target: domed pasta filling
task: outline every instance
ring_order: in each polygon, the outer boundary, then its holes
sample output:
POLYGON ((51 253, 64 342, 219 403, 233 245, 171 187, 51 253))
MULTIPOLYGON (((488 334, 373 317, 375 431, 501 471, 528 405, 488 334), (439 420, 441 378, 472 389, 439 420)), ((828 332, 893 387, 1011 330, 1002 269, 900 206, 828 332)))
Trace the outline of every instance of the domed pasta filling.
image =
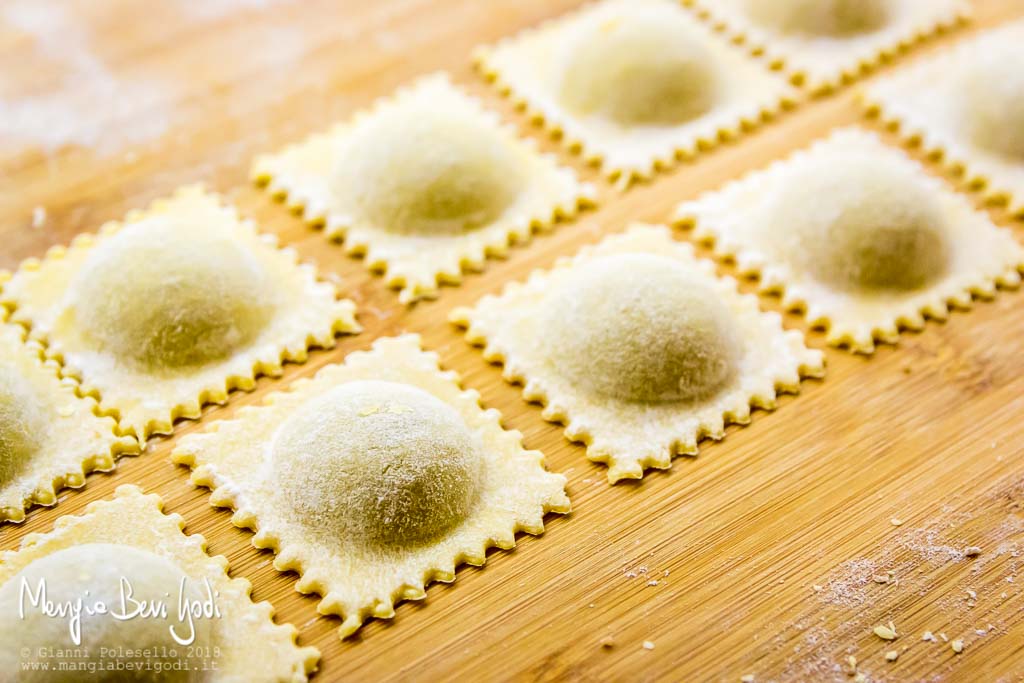
POLYGON ((879 159, 850 157, 839 163, 818 163, 793 176, 772 204, 763 228, 772 231, 782 256, 820 282, 844 291, 875 291, 908 292, 927 287, 947 271, 950 255, 949 240, 942 211, 927 186, 901 166, 879 159))
POLYGON ((272 288, 264 268, 245 248, 226 237, 191 226, 180 226, 161 217, 129 225, 96 247, 69 290, 75 323, 99 350, 151 370, 189 368, 221 360, 256 340, 272 315, 272 288))
POLYGON ((355 213, 354 217, 380 229, 400 234, 437 235, 456 235, 484 226, 497 220, 515 200, 525 181, 518 172, 520 164, 509 142, 496 130, 465 114, 440 111, 406 111, 399 109, 379 113, 358 124, 337 151, 338 159, 333 179, 333 188, 339 205, 355 213))
POLYGON ((748 13, 757 22, 786 34, 833 37, 848 37, 872 32, 883 28, 889 20, 891 0, 746 0, 748 13))
MULTIPOLYGON (((191 642, 191 647, 201 649, 212 644, 212 620, 205 617, 179 619, 179 592, 192 604, 200 603, 208 597, 202 583, 190 578, 175 564, 162 556, 130 546, 101 543, 92 543, 65 548, 34 561, 0 587, 0 613, 17 622, 0 645, 0 661, 10 663, 31 661, 34 657, 22 655, 59 647, 86 653, 83 659, 68 663, 96 667, 88 679, 108 683, 149 682, 194 683, 205 679, 201 659, 187 660, 188 645, 182 646, 180 641, 191 642), (57 605, 82 603, 81 617, 76 629, 80 635, 80 646, 76 646, 69 630, 72 619, 51 617, 21 594, 24 582, 33 596, 44 585, 46 601, 57 605), (162 666, 132 671, 113 670, 100 665, 112 661, 100 653, 104 650, 149 650, 155 654, 148 661, 162 666), (165 614, 157 611, 127 619, 116 619, 113 614, 130 615, 141 601, 165 603, 165 614), (84 609, 100 603, 106 606, 108 613, 84 609), (19 607, 24 608, 24 619, 18 619, 19 607), (130 590, 131 601, 121 599, 130 590), (170 659, 170 652, 177 652, 178 658, 170 659)), ((22 683, 76 683, 82 679, 81 670, 56 671, 41 669, 19 669, 22 683)))
POLYGON ((0 487, 8 484, 22 472, 41 444, 47 437, 49 429, 49 419, 30 383, 14 368, 0 364, 0 487))
POLYGON ((480 445, 455 409, 423 390, 409 385, 380 381, 349 381, 304 405, 281 428, 273 444, 273 469, 280 483, 283 501, 299 520, 336 539, 383 547, 425 543, 438 539, 464 521, 474 505, 484 476, 480 445))
POLYGON ((960 80, 964 95, 957 100, 970 137, 978 146, 995 153, 1024 161, 1024 70, 1019 67, 1024 61, 1024 48, 1017 44, 994 43, 977 51, 965 68, 960 80))
POLYGON ((602 117, 624 126, 668 126, 681 124, 703 115, 714 106, 718 89, 718 75, 714 58, 685 19, 671 11, 650 8, 645 12, 593 25, 567 44, 559 87, 560 99, 567 108, 578 115, 602 117))
POLYGON ((619 400, 636 402, 699 401, 714 396, 734 380, 743 346, 731 314, 716 294, 681 271, 677 263, 652 254, 627 254, 603 257, 590 262, 557 286, 546 301, 542 320, 549 360, 557 373, 591 393, 619 400))
POLYGON ((845 291, 913 291, 927 286, 947 272, 950 258, 950 247, 943 213, 932 191, 901 165, 870 157, 851 157, 827 163, 818 162, 790 179, 772 203, 765 227, 777 232, 774 240, 793 264, 818 280, 845 291))

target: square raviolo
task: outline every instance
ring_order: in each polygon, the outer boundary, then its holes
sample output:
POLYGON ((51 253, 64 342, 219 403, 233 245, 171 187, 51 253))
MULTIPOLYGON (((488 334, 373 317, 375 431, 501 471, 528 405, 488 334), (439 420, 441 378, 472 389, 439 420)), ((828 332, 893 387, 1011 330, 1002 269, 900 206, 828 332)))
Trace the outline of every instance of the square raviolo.
POLYGON ((865 98, 872 113, 881 115, 887 123, 897 126, 905 137, 920 145, 973 186, 982 189, 991 201, 1008 204, 1011 213, 1024 219, 1024 67, 1024 19, 984 32, 937 55, 877 81, 866 88, 865 98))
POLYGON ((805 85, 816 93, 825 93, 870 71, 881 63, 929 36, 964 22, 970 15, 970 6, 963 0, 682 0, 711 23, 760 56, 774 68, 786 70, 796 83, 805 85))
POLYGON ((291 390, 268 395, 263 406, 243 408, 235 420, 212 423, 209 433, 187 435, 171 455, 175 462, 194 467, 193 482, 212 488, 211 503, 235 509, 234 524, 255 530, 254 546, 274 549, 278 570, 299 572, 298 591, 323 595, 318 611, 342 616, 341 637, 353 634, 367 617, 392 618, 396 600, 425 598, 425 585, 434 580, 452 582, 458 563, 484 565, 487 547, 513 548, 517 531, 542 534, 544 513, 570 511, 563 476, 545 471, 541 452, 524 450, 520 432, 503 430, 498 411, 481 409, 477 392, 460 388, 455 373, 440 371, 436 354, 421 352, 417 335, 377 340, 370 351, 349 354, 344 365, 326 366, 313 378, 296 381, 291 390))
POLYGON ((122 454, 136 454, 139 450, 135 438, 115 434, 116 421, 111 417, 100 417, 95 399, 78 397, 74 380, 60 378, 57 362, 44 360, 43 348, 36 341, 25 341, 25 328, 4 322, 7 312, 0 306, 0 521, 22 522, 27 508, 32 504, 55 505, 60 487, 83 487, 87 472, 96 470, 107 471, 113 468, 115 459, 122 454))
POLYGON ((784 307, 804 311, 809 324, 826 327, 829 343, 865 353, 873 352, 876 340, 896 343, 900 328, 921 329, 927 317, 946 319, 950 306, 969 308, 973 296, 992 297, 998 286, 1017 286, 1024 261, 1024 252, 1007 230, 995 226, 986 214, 976 210, 967 198, 951 190, 900 151, 883 144, 874 134, 855 128, 842 129, 805 150, 683 205, 675 213, 680 224, 693 227, 696 238, 712 242, 718 255, 734 258, 741 273, 759 275, 763 292, 781 292, 784 307))
POLYGON ((370 269, 385 271, 388 285, 400 289, 401 302, 436 297, 440 282, 459 283, 464 270, 483 270, 487 256, 504 256, 510 244, 527 242, 535 230, 546 229, 594 201, 594 188, 579 182, 571 170, 557 166, 553 156, 539 154, 532 140, 517 138, 514 130, 482 107, 479 101, 454 87, 445 73, 426 76, 347 121, 276 154, 257 157, 251 174, 313 223, 323 224, 328 237, 344 240, 348 253, 364 255, 370 269))
POLYGON ((589 162, 600 162, 607 175, 625 188, 636 178, 648 178, 657 170, 750 129, 793 102, 795 91, 784 79, 746 57, 670 0, 605 0, 488 47, 478 48, 474 57, 481 71, 554 133, 562 136, 569 147, 580 150, 589 162))
POLYGON ((274 608, 267 602, 252 603, 250 582, 228 576, 228 561, 222 556, 209 557, 202 535, 184 535, 182 516, 163 514, 161 499, 130 485, 117 488, 113 499, 89 503, 83 515, 59 517, 51 532, 26 535, 19 550, 0 553, 0 620, 7 627, 0 648, 0 670, 19 673, 19 683, 48 683, 93 678, 105 680, 127 680, 110 674, 116 665, 134 673, 129 680, 170 683, 303 683, 316 668, 320 653, 316 648, 296 646, 297 628, 273 623, 274 608), (65 605, 79 605, 81 618, 53 616, 31 600, 41 590, 52 610, 65 605), (46 663, 65 665, 67 673, 54 678, 46 663))
POLYGON ((117 414, 121 429, 144 440, 153 433, 171 433, 176 417, 197 418, 204 403, 225 401, 232 388, 252 389, 257 374, 280 374, 283 361, 305 361, 310 346, 333 347, 336 333, 358 331, 352 301, 338 299, 333 285, 317 280, 313 266, 298 264, 294 250, 277 248, 274 237, 257 233, 255 225, 197 186, 189 186, 120 222, 105 223, 98 235, 80 234, 69 247, 53 247, 43 260, 28 259, 0 293, 0 303, 13 307, 13 319, 30 327, 32 336, 46 341, 49 354, 63 362, 64 372, 81 380, 84 393, 97 396, 104 410, 117 414))
POLYGON ((722 438, 727 423, 747 424, 752 406, 773 409, 779 391, 798 392, 801 377, 823 375, 823 353, 805 348, 801 332, 783 330, 779 314, 760 312, 756 297, 738 293, 734 279, 716 277, 713 263, 695 258, 691 245, 674 241, 665 227, 636 225, 623 234, 614 235, 545 271, 537 271, 524 283, 510 283, 500 296, 485 296, 474 308, 453 310, 451 321, 466 328, 468 342, 484 346, 484 358, 504 363, 506 380, 525 384, 524 399, 545 403, 544 419, 565 423, 568 438, 586 443, 588 458, 608 465, 608 481, 642 477, 645 468, 669 468, 674 454, 696 454, 700 437, 722 438))

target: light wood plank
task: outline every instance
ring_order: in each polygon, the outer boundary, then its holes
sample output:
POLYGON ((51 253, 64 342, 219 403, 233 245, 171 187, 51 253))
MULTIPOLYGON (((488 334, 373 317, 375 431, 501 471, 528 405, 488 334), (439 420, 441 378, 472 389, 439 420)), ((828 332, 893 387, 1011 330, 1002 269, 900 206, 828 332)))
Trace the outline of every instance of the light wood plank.
MULTIPOLYGON (((433 585, 425 602, 401 604, 392 622, 371 622, 350 642, 336 639, 337 619, 316 616, 316 599, 294 593, 294 575, 280 575, 239 530, 166 458, 174 438, 156 442, 143 457, 124 460, 114 474, 91 476, 84 490, 64 493, 58 508, 33 511, 24 525, 0 529, 3 548, 131 482, 156 492, 232 564, 232 573, 253 580, 255 599, 268 600, 324 654, 319 680, 445 679, 459 677, 537 680, 735 680, 751 672, 759 680, 849 680, 839 667, 853 653, 873 680, 1019 680, 1024 668, 1023 561, 1024 543, 1024 318, 1019 293, 1008 292, 866 358, 828 350, 829 375, 728 436, 640 482, 607 486, 603 471, 520 397, 445 321, 446 313, 636 220, 665 221, 675 204, 795 149, 841 124, 863 120, 850 91, 805 103, 769 127, 621 195, 527 122, 472 72, 469 50, 576 6, 574 0, 458 0, 159 3, 108 0, 62 5, 88 39, 88 49, 118 74, 151 74, 164 85, 135 105, 130 91, 99 120, 100 144, 45 152, 8 139, 0 150, 0 267, 10 267, 190 181, 204 180, 334 278, 358 303, 366 331, 255 389, 205 413, 202 423, 216 420, 382 336, 412 330, 526 438, 527 446, 545 451, 551 469, 566 473, 575 510, 568 518, 553 517, 543 538, 524 538, 515 552, 492 552, 485 569, 462 568, 454 585, 433 585), (419 74, 442 68, 600 187, 602 208, 535 240, 430 302, 404 309, 382 282, 245 181, 250 158, 324 127, 419 74), (959 657, 946 644, 920 642, 924 630, 966 640, 959 657), (872 626, 892 619, 902 636, 891 646, 872 635, 872 626), (142 125, 166 120, 166 131, 147 139, 142 125), (884 651, 907 646, 896 663, 884 662, 884 651), (36 206, 47 209, 43 226, 30 227, 36 206), (962 558, 966 546, 982 547, 981 557, 962 558), (891 570, 900 584, 872 581, 891 570), (237 7, 216 17, 211 7, 237 7)), ((0 98, 18 98, 59 88, 67 68, 28 33, 0 25, 0 98)), ((978 0, 975 27, 948 35, 915 51, 907 60, 955 42, 977 29, 1024 13, 1016 0, 978 0)), ((786 315, 787 326, 803 328, 799 317, 786 315)), ((90 105, 77 115, 93 115, 104 108, 90 105)), ((201 426, 183 422, 179 436, 201 426)))

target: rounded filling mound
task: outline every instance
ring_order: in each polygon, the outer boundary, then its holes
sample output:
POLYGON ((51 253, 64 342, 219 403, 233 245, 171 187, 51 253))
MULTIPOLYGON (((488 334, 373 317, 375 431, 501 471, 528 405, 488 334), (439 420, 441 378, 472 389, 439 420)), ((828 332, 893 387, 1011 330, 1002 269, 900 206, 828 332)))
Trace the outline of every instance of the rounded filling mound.
POLYGON ((815 163, 803 169, 770 203, 769 217, 764 226, 774 231, 771 240, 782 250, 779 255, 820 281, 841 290, 859 292, 910 292, 927 286, 942 276, 948 269, 951 251, 943 214, 932 190, 903 165, 881 158, 864 155, 815 163))
POLYGON ((704 45, 698 33, 676 12, 667 8, 657 8, 593 25, 567 44, 559 86, 559 96, 563 104, 576 115, 601 117, 623 126, 669 126, 682 124, 708 112, 715 105, 719 79, 714 57, 704 45))
POLYGON ((730 312, 716 294, 681 271, 677 262, 652 254, 622 254, 595 259, 568 278, 547 296, 541 320, 547 356, 555 371, 575 385, 597 395, 630 402, 702 401, 718 393, 734 380, 743 346, 730 312))
POLYGON ((77 324, 99 351, 150 370, 192 368, 225 359, 235 351, 255 341, 272 315, 272 287, 264 268, 247 250, 227 237, 192 226, 183 226, 162 218, 153 218, 127 226, 92 252, 71 288, 70 306, 77 324))
MULTIPOLYGON (((199 657, 192 661, 187 658, 188 645, 180 645, 174 636, 199 648, 213 645, 211 618, 201 617, 179 619, 178 599, 181 594, 192 603, 208 598, 202 582, 190 578, 173 562, 156 554, 130 546, 92 542, 63 549, 34 561, 0 587, 0 613, 14 626, 0 644, 0 663, 5 671, 19 671, 21 683, 76 683, 82 680, 84 667, 95 667, 88 679, 107 683, 146 682, 194 683, 205 680, 199 657), (55 671, 24 669, 19 663, 36 661, 38 650, 49 648, 73 649, 80 647, 82 656, 64 660, 82 666, 81 671, 55 671), (81 618, 76 627, 81 639, 79 647, 72 641, 70 617, 48 617, 39 606, 30 602, 43 585, 47 602, 61 605, 82 603, 81 618), (111 657, 101 657, 102 648, 129 650, 149 649, 159 654, 142 659, 126 657, 124 662, 151 662, 151 670, 106 670, 100 665, 112 663, 111 657), (166 607, 166 617, 156 610, 124 620, 114 616, 134 614, 140 601, 161 601, 166 607), (94 613, 99 602, 106 606, 108 613, 94 613), (24 609, 24 619, 18 619, 19 606, 24 609), (179 657, 162 654, 174 649, 179 657)), ((38 659, 52 664, 55 659, 38 659)))
POLYGON ((845 38, 872 32, 883 28, 889 19, 891 0, 746 0, 748 14, 758 23, 772 28, 782 33, 823 37, 845 38))
POLYGON ((976 145, 990 151, 1017 160, 1024 160, 1024 69, 1019 67, 1024 61, 1024 48, 1018 45, 1002 44, 985 45, 972 59, 968 60, 960 80, 963 88, 963 96, 957 99, 968 133, 976 145))
POLYGON ((407 384, 369 380, 345 383, 308 402, 282 426, 273 444, 273 468, 285 503, 300 521, 332 537, 380 547, 425 544, 441 537, 466 519, 479 493, 484 475, 479 443, 455 409, 425 391, 407 384))
POLYGON ((515 200, 522 188, 523 179, 518 172, 520 162, 507 139, 492 128, 461 112, 392 110, 370 117, 356 126, 338 151, 332 187, 337 201, 359 219, 377 228, 399 234, 452 236, 483 227, 497 220, 515 200))
POLYGON ((38 450, 40 445, 47 437, 49 430, 49 421, 32 385, 13 367, 0 364, 0 487, 7 485, 23 472, 29 461, 38 450))

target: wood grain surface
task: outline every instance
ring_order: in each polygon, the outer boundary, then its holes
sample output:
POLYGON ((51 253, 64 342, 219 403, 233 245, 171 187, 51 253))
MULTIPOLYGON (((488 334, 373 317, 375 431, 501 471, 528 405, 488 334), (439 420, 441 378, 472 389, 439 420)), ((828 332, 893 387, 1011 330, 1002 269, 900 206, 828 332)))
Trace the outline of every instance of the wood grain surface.
MULTIPOLYGON (((279 574, 250 541, 167 457, 175 438, 155 440, 141 457, 122 460, 115 473, 90 476, 84 490, 64 492, 57 508, 32 510, 25 524, 0 528, 0 547, 6 549, 128 482, 158 493, 216 553, 229 557, 232 573, 252 580, 256 600, 269 600, 323 655, 318 680, 733 680, 752 673, 758 681, 846 680, 849 655, 870 680, 1024 681, 1024 315, 1020 292, 1007 292, 865 357, 829 348, 827 376, 741 429, 641 481, 607 485, 603 467, 592 463, 491 367, 446 320, 447 313, 637 220, 664 222, 675 204, 800 147, 838 125, 865 121, 850 88, 830 97, 806 100, 773 124, 622 194, 519 115, 469 67, 470 49, 569 10, 576 0, 360 0, 213 0, 57 2, 4 0, 0 12, 0 264, 5 269, 189 182, 204 181, 312 261, 357 302, 364 332, 256 387, 206 411, 200 423, 179 423, 177 435, 198 429, 383 336, 412 330, 515 428, 568 478, 574 513, 551 517, 543 537, 524 537, 514 552, 491 552, 486 568, 462 568, 454 584, 432 586, 423 602, 402 604, 392 621, 372 621, 352 640, 337 639, 338 618, 317 616, 315 598, 294 592, 295 574, 279 574), (379 279, 246 181, 250 158, 329 125, 421 73, 442 69, 599 186, 601 207, 523 246, 429 302, 404 308, 379 279), (900 637, 890 645, 871 633, 876 623, 894 621, 900 637), (947 643, 921 641, 926 630, 966 643, 958 656, 947 643)), ((977 0, 974 24, 916 48, 887 70, 1024 13, 1020 0, 977 0)), ((1024 229, 993 208, 992 215, 1024 240, 1024 229)), ((822 333, 810 332, 809 344, 824 348, 822 333)), ((798 315, 785 316, 787 327, 803 328, 798 315)))

